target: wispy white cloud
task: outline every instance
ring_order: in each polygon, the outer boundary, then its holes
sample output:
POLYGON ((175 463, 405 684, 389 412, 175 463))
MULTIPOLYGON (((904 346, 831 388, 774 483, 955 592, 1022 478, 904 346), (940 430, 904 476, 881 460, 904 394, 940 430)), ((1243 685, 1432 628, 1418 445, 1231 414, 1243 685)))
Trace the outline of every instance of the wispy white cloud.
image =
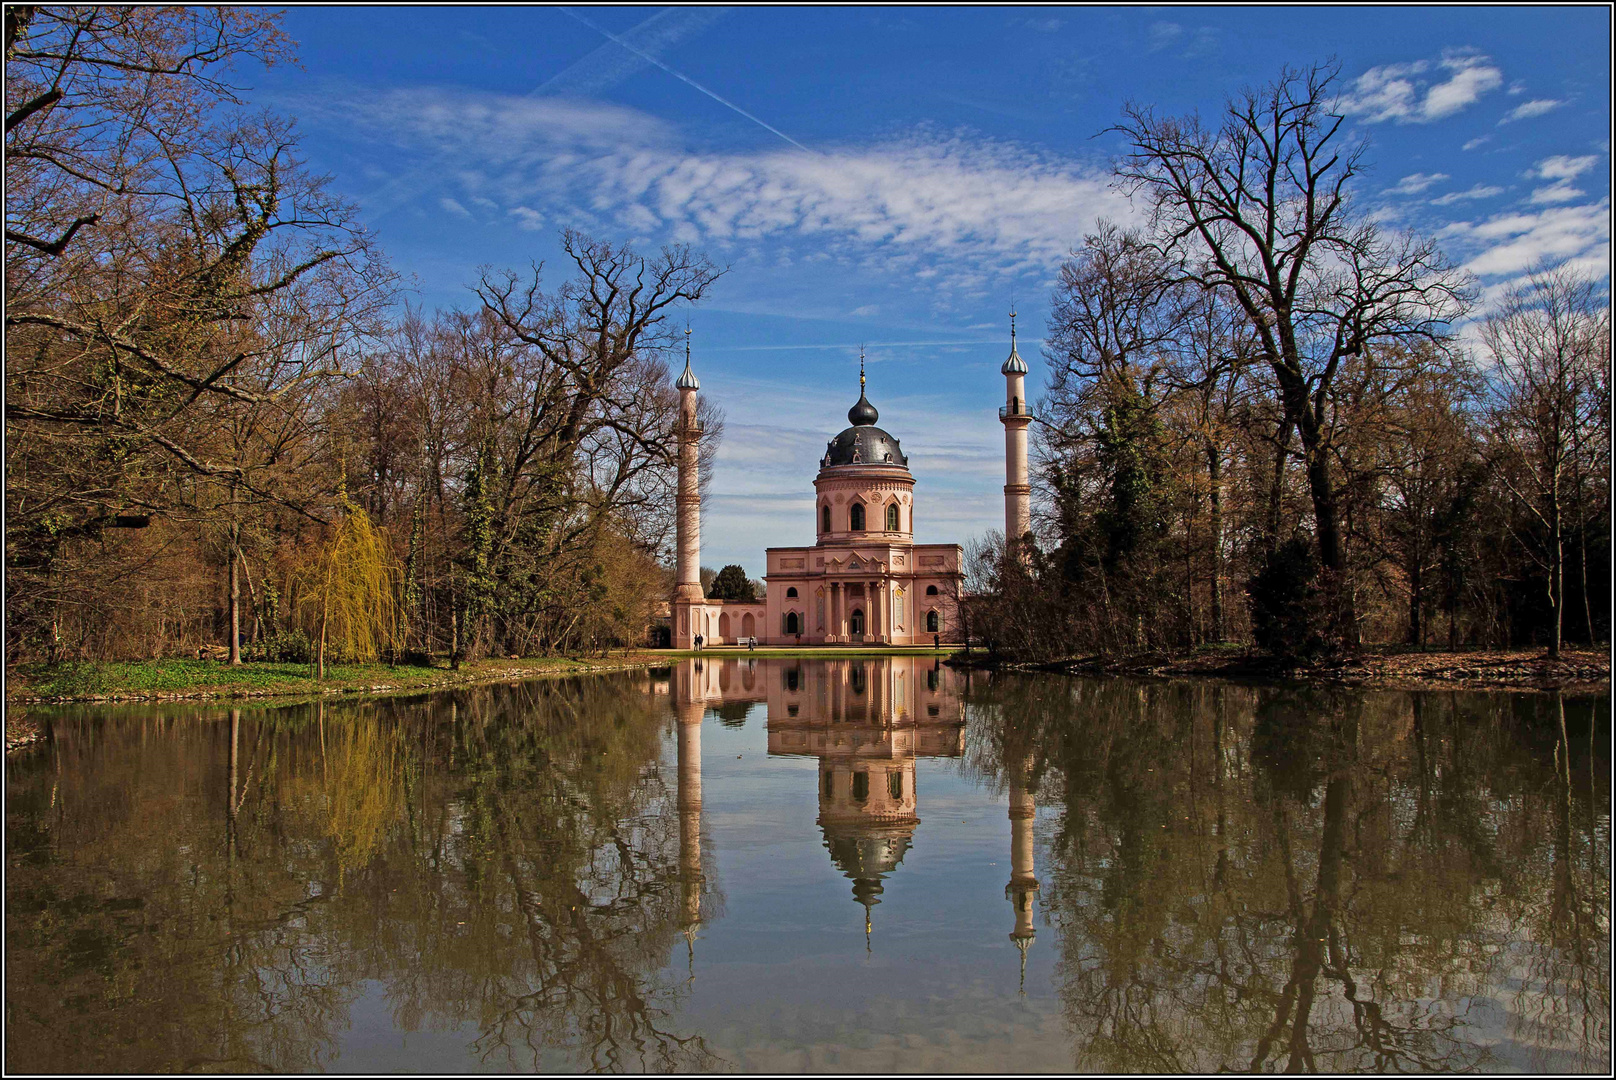
POLYGON ((1466 51, 1448 51, 1436 65, 1424 60, 1371 68, 1355 80, 1350 91, 1337 100, 1336 107, 1345 113, 1359 116, 1366 122, 1424 123, 1452 116, 1502 85, 1502 72, 1488 57, 1466 51))
POLYGON ((1448 174, 1440 173, 1416 173, 1404 177, 1393 187, 1385 189, 1385 194, 1404 195, 1412 195, 1422 192, 1434 184, 1450 178, 1448 174))
POLYGON ((1469 140, 1463 144, 1462 150, 1469 151, 1477 148, 1492 140, 1492 135, 1485 135, 1469 140))
POLYGON ((877 145, 835 148, 812 154, 788 148, 735 152, 688 151, 670 126, 630 109, 579 100, 487 95, 440 89, 400 89, 349 103, 347 115, 381 137, 407 140, 412 151, 442 162, 467 198, 493 199, 525 225, 535 226, 562 213, 657 238, 722 246, 770 237, 812 237, 834 252, 874 260, 943 289, 978 283, 993 275, 1052 269, 1100 216, 1127 221, 1133 212, 1103 167, 1086 167, 1021 146, 962 133, 924 131, 877 145))
POLYGON ((1194 58, 1204 56, 1216 51, 1218 44, 1218 31, 1214 28, 1206 26, 1187 28, 1176 22, 1158 21, 1151 24, 1148 30, 1148 52, 1155 52, 1172 48, 1183 58, 1194 58))
POLYGON ((1543 115, 1566 104, 1564 100, 1546 99, 1534 99, 1523 103, 1512 110, 1499 121, 1500 125, 1518 120, 1528 119, 1543 115))
POLYGON ((1462 201, 1495 197, 1506 190, 1501 187, 1478 184, 1464 191, 1452 192, 1429 200, 1431 206, 1446 206, 1462 201))
POLYGON ((510 208, 509 215, 517 219, 518 226, 525 231, 538 231, 544 227, 546 220, 545 216, 541 212, 526 206, 519 205, 510 208))
POLYGON ((1157 51, 1173 44, 1182 38, 1184 30, 1181 24, 1165 21, 1158 21, 1151 24, 1148 30, 1150 51, 1157 51))
POLYGON ((1610 234, 1610 203, 1608 197, 1593 203, 1502 214, 1477 222, 1455 222, 1438 233, 1458 250, 1472 252, 1463 267, 1482 278, 1519 273, 1543 261, 1555 263, 1571 260, 1598 265, 1608 274, 1610 234))
POLYGON ((1529 200, 1534 204, 1549 204, 1567 202, 1583 196, 1585 192, 1572 186, 1568 181, 1559 181, 1551 185, 1534 189, 1529 200))
POLYGON ((452 198, 445 197, 439 199, 439 205, 447 211, 461 217, 468 218, 472 217, 471 213, 460 203, 452 198))
POLYGON ((1592 155, 1582 156, 1555 155, 1541 160, 1534 165, 1531 175, 1550 180, 1569 180, 1593 167, 1597 162, 1597 157, 1592 155))

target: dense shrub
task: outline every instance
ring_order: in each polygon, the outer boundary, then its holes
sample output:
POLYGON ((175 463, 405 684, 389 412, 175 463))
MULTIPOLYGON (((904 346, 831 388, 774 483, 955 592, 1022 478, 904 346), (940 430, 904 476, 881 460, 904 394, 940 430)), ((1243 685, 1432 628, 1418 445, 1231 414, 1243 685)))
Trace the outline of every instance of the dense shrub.
POLYGON ((1264 559, 1258 571, 1248 583, 1253 636, 1257 645, 1278 657, 1289 659, 1307 659, 1318 655, 1325 647, 1327 618, 1326 605, 1320 581, 1320 569, 1313 543, 1307 538, 1298 536, 1280 545, 1264 559))

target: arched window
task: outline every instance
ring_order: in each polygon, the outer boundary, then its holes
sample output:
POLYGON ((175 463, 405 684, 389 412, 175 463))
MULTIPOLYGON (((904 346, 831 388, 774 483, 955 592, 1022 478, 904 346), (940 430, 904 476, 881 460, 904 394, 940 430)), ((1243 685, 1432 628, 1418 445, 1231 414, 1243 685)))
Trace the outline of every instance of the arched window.
POLYGON ((888 505, 886 513, 886 527, 887 531, 898 532, 900 528, 899 521, 899 510, 896 502, 888 505))
POLYGON ((865 515, 864 508, 862 504, 855 503, 852 507, 850 513, 850 527, 852 531, 863 531, 865 528, 865 515))
POLYGON ((787 588, 786 595, 787 598, 798 598, 798 593, 795 587, 787 588))
POLYGON ((821 532, 827 533, 831 531, 831 511, 830 506, 826 505, 822 507, 821 522, 821 532))
POLYGON ((852 778, 852 794, 855 801, 862 802, 867 800, 869 792, 869 778, 867 772, 855 772, 852 778))
POLYGON ((938 595, 938 588, 934 585, 929 585, 926 590, 926 595, 930 596, 934 596, 938 595))
POLYGON ((798 614, 795 611, 787 613, 784 626, 784 632, 789 635, 795 635, 801 633, 801 625, 798 614))
POLYGON ((938 612, 934 610, 927 613, 926 631, 930 633, 937 633, 940 629, 940 622, 938 612))
POLYGON ((903 777, 901 772, 892 772, 888 774, 888 787, 891 798, 895 800, 901 800, 903 796, 903 777))

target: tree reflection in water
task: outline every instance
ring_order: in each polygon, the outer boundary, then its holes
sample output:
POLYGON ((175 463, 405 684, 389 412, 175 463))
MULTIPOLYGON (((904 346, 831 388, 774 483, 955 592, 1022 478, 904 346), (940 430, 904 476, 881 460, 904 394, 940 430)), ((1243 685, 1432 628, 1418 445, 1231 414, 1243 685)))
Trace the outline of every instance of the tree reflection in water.
POLYGON ((55 715, 50 748, 8 768, 8 863, 7 896, 8 1068, 74 1072, 330 1068, 353 1006, 370 981, 381 983, 398 1030, 476 1028, 473 1051, 484 1064, 509 1068, 711 1069, 718 1063, 698 1036, 680 1034, 669 1023, 685 984, 661 974, 692 910, 715 907, 710 884, 693 899, 682 890, 677 782, 657 765, 666 716, 643 676, 485 688, 420 700, 232 712, 198 712, 105 722, 85 712, 55 715))
POLYGON ((1546 695, 1326 693, 1211 685, 1019 678, 974 685, 967 704, 972 765, 1003 784, 1007 767, 1028 756, 1040 803, 1063 807, 1050 837, 1044 904, 1059 936, 1058 988, 1083 1071, 1455 1071, 1497 1068, 1608 1072, 1610 1061, 1608 762, 1596 753, 1595 716, 1609 717, 1608 699, 1568 702, 1546 695), (1500 1041, 1515 1044, 1507 1061, 1488 1047, 1500 1041))
MULTIPOLYGON (((823 884, 826 858, 849 876, 867 910, 893 875, 929 873, 967 906, 988 895, 1002 917, 939 932, 940 952, 1016 944, 1033 1007, 1049 956, 1078 1071, 1609 1071, 1609 700, 1546 695, 1322 692, 1212 684, 969 676, 904 660, 684 664, 672 672, 497 687, 398 701, 248 710, 41 710, 50 743, 7 764, 7 1067, 20 1071, 314 1070, 346 1067, 339 1053, 371 1054, 396 1032, 444 1032, 480 1066, 515 1069, 708 1070, 726 1066, 689 1015, 699 931, 723 915, 711 857, 704 857, 701 746, 707 709, 728 706, 707 736, 741 738, 748 707, 763 706, 769 758, 764 773, 802 796, 810 757, 818 817, 743 825, 780 847, 821 828, 812 868, 776 862, 769 873, 823 884), (939 806, 986 798, 1008 816, 1009 866, 982 867, 979 847, 951 863, 949 814, 922 828, 917 778, 940 780, 961 752, 967 777, 939 806)), ((925 957, 911 952, 886 989, 937 995, 925 957)), ((795 934, 796 897, 763 916, 795 934)), ((881 908, 883 927, 914 916, 911 901, 881 908)), ((836 903, 848 910, 847 880, 835 876, 836 903)), ((785 1019, 767 1038, 801 1038, 785 1019)), ((784 958, 768 979, 798 974, 784 958)))

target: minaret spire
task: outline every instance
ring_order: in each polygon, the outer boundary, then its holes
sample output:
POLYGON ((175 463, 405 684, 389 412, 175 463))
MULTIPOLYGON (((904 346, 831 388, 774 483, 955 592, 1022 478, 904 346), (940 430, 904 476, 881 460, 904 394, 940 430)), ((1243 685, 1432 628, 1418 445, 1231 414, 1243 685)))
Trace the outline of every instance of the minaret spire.
POLYGON ((865 396, 866 383, 865 368, 865 356, 863 343, 860 347, 860 375, 859 377, 861 398, 865 396))

